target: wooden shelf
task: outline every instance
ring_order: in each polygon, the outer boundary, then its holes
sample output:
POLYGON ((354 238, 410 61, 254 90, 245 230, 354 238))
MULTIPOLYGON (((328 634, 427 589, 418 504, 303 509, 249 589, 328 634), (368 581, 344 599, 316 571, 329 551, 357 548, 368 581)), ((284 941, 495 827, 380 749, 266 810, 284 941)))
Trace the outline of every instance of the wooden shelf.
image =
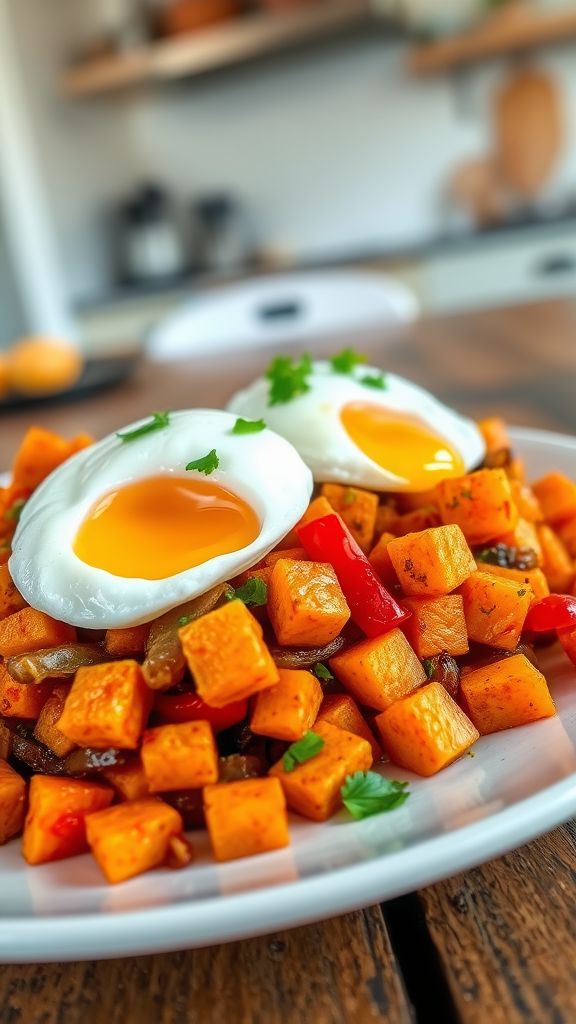
POLYGON ((576 35, 576 10, 538 11, 528 3, 519 3, 488 16, 476 27, 462 33, 416 47, 410 57, 410 69, 417 74, 430 74, 444 71, 452 67, 508 53, 566 40, 576 35))
POLYGON ((370 0, 325 0, 325 2, 279 13, 265 12, 238 18, 191 34, 171 38, 132 52, 93 60, 67 69, 62 76, 61 86, 65 94, 71 97, 92 96, 148 82, 161 81, 200 74, 284 49, 290 46, 329 37, 342 31, 368 24, 374 17, 370 0))

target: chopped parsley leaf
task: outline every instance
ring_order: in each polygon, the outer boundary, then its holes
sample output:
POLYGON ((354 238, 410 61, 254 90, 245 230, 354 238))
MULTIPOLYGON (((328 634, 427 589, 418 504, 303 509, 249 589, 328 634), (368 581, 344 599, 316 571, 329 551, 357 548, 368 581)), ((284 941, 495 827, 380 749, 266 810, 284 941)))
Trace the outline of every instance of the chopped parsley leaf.
POLYGON ((332 368, 336 373, 345 374, 351 374, 356 367, 366 362, 366 357, 350 348, 346 348, 339 353, 330 358, 330 363, 332 368))
POLYGON ((183 627, 190 623, 193 619, 193 615, 182 615, 178 620, 178 626, 183 627))
POLYGON ((286 772, 291 772, 295 770, 297 766, 306 762, 316 756, 323 749, 325 742, 319 735, 312 731, 308 731, 301 739, 291 745, 283 755, 282 762, 283 767, 286 772))
POLYGON ((378 374, 366 375, 358 379, 360 384, 376 389, 382 390, 386 390, 388 386, 385 374, 381 373, 378 374))
POLYGON ((266 377, 269 382, 268 406, 286 403, 310 390, 309 378, 313 370, 312 360, 309 354, 305 353, 301 357, 299 362, 289 357, 280 356, 273 359, 266 372, 266 377))
POLYGON ((257 577, 252 577, 239 587, 235 589, 231 588, 229 593, 226 596, 228 600, 240 599, 246 605, 250 605, 258 607, 265 605, 268 598, 267 585, 263 580, 257 577))
POLYGON ((214 472, 218 467, 220 462, 216 449, 212 449, 208 454, 196 460, 192 461, 186 465, 186 471, 199 471, 207 476, 214 472))
POLYGON ((344 506, 349 506, 355 503, 356 499, 356 493, 352 487, 348 487, 344 493, 343 502, 344 506))
POLYGON ((348 776, 341 790, 343 803, 354 818, 361 819, 379 813, 390 811, 402 805, 409 798, 408 783, 387 779, 372 771, 364 772, 358 771, 348 776))
POLYGON ((154 412, 151 419, 133 430, 126 432, 121 432, 117 433, 117 437, 124 443, 130 442, 150 433, 169 426, 170 420, 170 412, 165 411, 163 412, 154 412))
POLYGON ((334 677, 330 670, 323 664, 319 662, 314 665, 312 669, 313 674, 321 681, 330 681, 334 679, 334 677))
POLYGON ((19 520, 24 507, 26 503, 26 499, 17 499, 4 513, 4 519, 18 523, 19 520))
POLYGON ((260 432, 266 428, 266 424, 263 419, 255 420, 248 420, 239 417, 231 431, 232 435, 242 435, 256 433, 260 432))

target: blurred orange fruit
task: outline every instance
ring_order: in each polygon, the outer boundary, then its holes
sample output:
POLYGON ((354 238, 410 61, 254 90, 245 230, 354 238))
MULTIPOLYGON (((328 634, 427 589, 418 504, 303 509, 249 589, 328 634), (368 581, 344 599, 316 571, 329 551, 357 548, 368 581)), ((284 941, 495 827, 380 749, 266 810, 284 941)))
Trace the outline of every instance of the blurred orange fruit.
POLYGON ((82 373, 83 361, 81 354, 72 344, 63 340, 39 336, 20 339, 7 354, 7 367, 8 383, 12 389, 24 395, 34 396, 55 393, 66 390, 76 382, 82 373))

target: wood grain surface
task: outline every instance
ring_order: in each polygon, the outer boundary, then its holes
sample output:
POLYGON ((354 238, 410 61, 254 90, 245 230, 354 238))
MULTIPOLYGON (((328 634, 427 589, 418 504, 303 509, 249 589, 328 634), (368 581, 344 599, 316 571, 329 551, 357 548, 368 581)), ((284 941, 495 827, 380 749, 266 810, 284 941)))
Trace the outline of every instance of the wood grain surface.
MULTIPOLYGON (((411 896, 328 922, 262 938, 200 951, 89 964, 0 967, 0 1024, 310 1024, 573 1024, 576 1020, 576 930, 573 911, 576 876, 576 832, 570 824, 499 860, 411 896)), ((565 301, 423 321, 394 336, 361 338, 361 346, 381 365, 418 381, 471 415, 502 413, 513 422, 576 432, 576 302, 565 301)), ((88 430, 100 435, 156 408, 223 404, 230 392, 262 369, 271 353, 260 352, 153 368, 143 363, 133 381, 119 390, 81 403, 41 410, 36 421, 67 433, 88 430)), ((7 465, 30 414, 0 416, 0 465, 7 465)), ((333 351, 344 339, 318 346, 318 351, 333 351)))

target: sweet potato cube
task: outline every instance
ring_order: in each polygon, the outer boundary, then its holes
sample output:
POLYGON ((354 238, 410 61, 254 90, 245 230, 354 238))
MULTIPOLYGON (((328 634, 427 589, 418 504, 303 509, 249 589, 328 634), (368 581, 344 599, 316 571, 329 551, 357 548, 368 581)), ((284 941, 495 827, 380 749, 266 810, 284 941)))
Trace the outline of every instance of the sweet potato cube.
POLYGON ((234 600, 183 627, 179 632, 182 648, 191 672, 195 680, 198 694, 205 702, 214 707, 223 707, 276 684, 279 678, 278 671, 262 638, 262 628, 241 601, 234 600))
POLYGON ((67 459, 71 453, 70 442, 58 435, 42 428, 32 426, 27 431, 16 454, 12 469, 12 478, 15 485, 31 492, 59 465, 67 459))
POLYGON ((207 721, 192 721, 183 723, 162 725, 145 731, 142 741, 141 756, 145 775, 151 792, 155 793, 181 789, 198 789, 206 785, 217 782, 219 773, 218 762, 218 755, 211 726, 207 721))
POLYGON ((526 724, 555 714, 555 707, 545 677, 523 654, 518 654, 468 672, 461 680, 461 692, 464 708, 478 730, 483 735, 526 724))
POLYGON ((163 864, 168 856, 171 838, 183 834, 183 824, 180 814, 172 807, 155 797, 123 803, 89 815, 86 821, 87 840, 92 853, 108 882, 114 884, 124 881, 163 864))
POLYGON ((528 585, 501 578, 488 573, 477 572, 461 586, 460 593, 464 602, 464 614, 469 638, 476 642, 507 650, 513 650, 519 642, 526 616, 533 601, 533 592, 528 585))
POLYGON ((491 564, 484 562, 477 562, 478 570, 485 574, 493 575, 520 585, 519 589, 524 586, 530 587, 533 593, 533 601, 549 595, 550 591, 547 581, 542 569, 538 568, 527 570, 520 570, 491 564))
POLYGON ((112 657, 127 658, 133 658, 143 654, 145 650, 149 632, 149 624, 119 629, 115 629, 107 630, 104 645, 106 650, 112 657))
POLYGON ((456 524, 460 526, 469 544, 481 544, 498 537, 514 529, 518 518, 518 511, 513 500, 510 482, 504 469, 483 469, 455 479, 446 479, 437 484, 436 490, 442 521, 446 524, 456 524))
POLYGON ((354 699, 348 694, 329 694, 323 700, 316 723, 325 722, 338 728, 352 733, 365 739, 371 744, 373 760, 378 761, 382 755, 381 747, 354 699))
POLYGON ((333 568, 327 563, 282 559, 275 563, 270 581, 268 597, 268 614, 279 644, 287 646, 323 646, 339 635, 350 616, 350 611, 333 568))
POLYGON ((26 607, 26 602, 17 589, 10 574, 7 564, 0 565, 0 619, 3 619, 21 610, 26 607))
POLYGON ((223 784, 206 786, 203 794, 206 822, 215 860, 222 862, 262 853, 286 847, 289 843, 289 837, 285 796, 279 781, 274 778, 259 778, 223 784))
POLYGON ((6 658, 17 655, 31 653, 44 648, 49 648, 72 642, 76 639, 76 630, 71 626, 57 621, 44 613, 29 607, 25 607, 19 611, 12 614, 0 621, 0 656, 6 658))
POLYGON ((135 749, 138 745, 150 708, 151 697, 140 667, 136 661, 126 660, 80 668, 77 672, 57 727, 70 739, 79 745, 100 748, 115 747, 135 749))
POLYGON ((32 865, 58 860, 77 855, 87 850, 86 831, 86 816, 109 806, 113 798, 113 790, 97 783, 58 777, 35 775, 30 782, 29 805, 24 827, 23 846, 23 855, 26 861, 32 865))
POLYGON ((236 589, 252 579, 260 579, 268 588, 272 571, 271 566, 263 566, 259 568, 256 566, 241 573, 233 579, 232 584, 236 589))
POLYGON ((516 527, 511 531, 498 538, 497 541, 504 543, 510 547, 514 547, 519 549, 528 548, 534 551, 537 557, 539 567, 543 564, 543 553, 537 530, 535 524, 519 517, 516 527))
POLYGON ((0 759, 0 847, 20 832, 24 824, 26 791, 26 784, 24 780, 4 759, 0 759))
POLYGON ((304 548, 300 546, 296 546, 292 548, 277 550, 271 552, 265 557, 264 562, 265 567, 273 568, 277 561, 284 558, 292 560, 303 561, 309 560, 307 554, 304 548))
POLYGON ((66 757, 75 747, 75 743, 58 728, 58 723, 61 717, 69 690, 68 686, 56 686, 50 694, 44 704, 36 722, 34 733, 35 738, 45 745, 59 757, 66 757))
POLYGON ((508 452, 511 448, 511 441, 507 426, 504 420, 499 417, 495 416, 482 419, 478 422, 478 426, 483 436, 486 446, 487 453, 503 452, 508 452))
POLYGON ((142 763, 141 758, 136 755, 126 763, 105 769, 103 773, 105 780, 114 787, 122 801, 135 801, 150 796, 150 791, 142 763))
POLYGON ((43 707, 51 692, 53 684, 48 681, 37 685, 23 684, 14 681, 8 672, 4 664, 0 662, 0 715, 9 718, 37 719, 41 712, 43 707))
POLYGON ((557 593, 565 593, 570 591, 575 576, 573 563, 564 544, 556 532, 547 525, 543 525, 538 528, 538 535, 542 551, 542 568, 551 591, 557 593))
POLYGON ((404 593, 408 596, 441 596, 454 590, 476 570, 476 564, 460 527, 456 525, 445 525, 395 539, 389 543, 388 550, 395 570, 404 593))
POLYGON ((389 543, 395 539, 396 535, 387 531, 381 533, 378 541, 369 554, 369 561, 372 566, 384 584, 388 586, 395 586, 398 582, 398 578, 392 562, 388 548, 389 543))
POLYGON ((292 742, 299 739, 314 725, 323 697, 322 688, 317 678, 308 671, 279 669, 279 683, 267 690, 262 691, 256 696, 250 726, 253 733, 292 742))
POLYGON ((409 533, 417 532, 434 527, 440 526, 442 522, 437 505, 428 505, 409 511, 398 516, 395 526, 395 532, 397 536, 403 536, 409 533))
POLYGON ((576 515, 576 483, 559 471, 553 471, 532 484, 532 489, 539 501, 544 517, 548 523, 555 525, 572 516, 576 515))
POLYGON ((338 484, 326 483, 322 485, 321 495, 326 498, 331 506, 332 511, 336 512, 342 519, 363 551, 368 552, 373 544, 379 500, 377 494, 357 487, 345 486, 338 484))
POLYGON ((5 723, 0 719, 0 760, 8 760, 12 749, 12 735, 11 731, 5 723))
POLYGON ((375 720, 387 752, 395 763, 422 776, 430 776, 441 770, 462 755, 480 737, 477 729, 440 683, 431 682, 414 693, 386 709, 375 720))
POLYGON ((410 693, 426 680, 426 674, 420 661, 401 630, 396 628, 380 636, 364 640, 333 657, 330 661, 330 665, 339 682, 352 694, 359 703, 381 710, 410 693))
POLYGON ((282 760, 273 766, 270 775, 281 781, 289 808, 313 820, 322 821, 334 814, 341 804, 341 788, 347 776, 357 771, 367 771, 373 763, 372 748, 368 741, 359 736, 325 722, 317 722, 313 731, 324 740, 324 746, 318 754, 289 772, 284 769, 282 760))
POLYGON ((511 487, 513 499, 517 507, 520 518, 532 523, 539 523, 543 521, 544 517, 543 511, 539 501, 531 487, 525 484, 520 480, 511 479, 511 487))
POLYGON ((576 515, 558 525, 556 529, 557 535, 561 541, 572 560, 576 558, 576 515))
POLYGON ((402 626, 410 644, 420 659, 429 658, 444 651, 455 656, 467 653, 469 649, 468 638, 462 597, 456 593, 433 598, 411 598, 403 600, 403 605, 412 612, 412 617, 402 626))
POLYGON ((377 510, 375 528, 375 539, 379 538, 385 532, 394 534, 396 537, 396 526, 399 515, 396 505, 388 502, 385 502, 380 504, 377 510))

